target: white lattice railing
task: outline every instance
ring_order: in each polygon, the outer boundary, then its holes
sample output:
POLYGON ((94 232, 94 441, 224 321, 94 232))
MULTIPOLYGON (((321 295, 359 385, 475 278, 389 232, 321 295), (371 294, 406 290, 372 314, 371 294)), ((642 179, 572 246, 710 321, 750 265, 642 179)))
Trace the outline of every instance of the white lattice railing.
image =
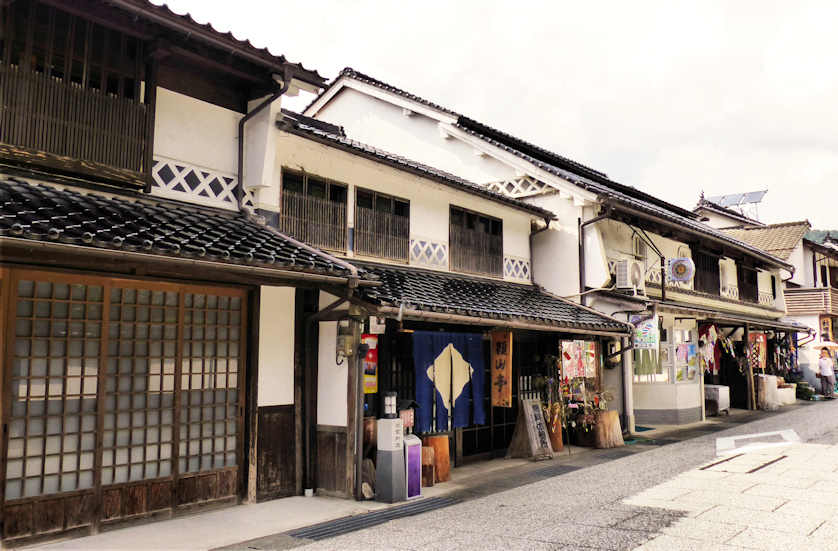
MULTIPOLYGON (((155 156, 153 161, 152 174, 152 194, 172 199, 231 210, 238 210, 238 206, 235 196, 237 181, 235 175, 161 156, 155 156)), ((249 190, 244 190, 243 205, 253 207, 253 196, 249 190)))
POLYGON ((738 286, 732 285, 724 285, 724 283, 721 287, 721 296, 727 298, 734 300, 739 300, 739 291, 738 286))
POLYGON ((487 184, 486 187, 492 191, 508 196, 517 198, 534 195, 542 192, 548 185, 530 176, 525 175, 518 177, 487 184))
POLYGON ((770 292, 763 292, 759 292, 758 300, 759 304, 769 306, 773 306, 775 301, 774 295, 770 292))

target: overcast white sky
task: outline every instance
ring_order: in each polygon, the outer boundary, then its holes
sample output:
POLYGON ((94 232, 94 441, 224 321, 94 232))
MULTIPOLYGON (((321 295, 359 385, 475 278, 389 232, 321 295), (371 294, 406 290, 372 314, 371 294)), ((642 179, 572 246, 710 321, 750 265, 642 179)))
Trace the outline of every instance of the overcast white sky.
POLYGON ((808 219, 816 229, 838 229, 838 72, 836 68, 838 3, 743 1, 650 2, 548 2, 475 0, 404 2, 389 1, 207 0, 169 0, 172 9, 213 25, 317 70, 330 80, 346 65, 607 173, 611 178, 692 209, 702 189, 708 195, 769 189, 759 212, 763 221, 774 222, 808 219))

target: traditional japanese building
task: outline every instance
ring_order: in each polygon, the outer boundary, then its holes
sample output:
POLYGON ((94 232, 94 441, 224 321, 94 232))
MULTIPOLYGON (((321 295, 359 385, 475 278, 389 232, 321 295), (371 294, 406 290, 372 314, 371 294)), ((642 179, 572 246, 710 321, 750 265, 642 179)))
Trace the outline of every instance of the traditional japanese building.
POLYGON ((542 394, 536 382, 558 377, 555 369, 560 342, 585 342, 598 349, 586 362, 592 386, 602 378, 605 367, 598 352, 631 332, 628 324, 548 292, 532 283, 530 235, 534 224, 546 224, 554 217, 550 211, 483 187, 433 167, 353 140, 342 128, 287 111, 277 121, 277 163, 282 176, 278 186, 252 190, 257 211, 285 232, 354 264, 363 276, 380 284, 359 289, 356 302, 322 291, 317 299, 322 311, 313 316, 320 326, 310 337, 310 349, 318 351, 312 362, 311 416, 306 420, 311 437, 310 478, 306 482, 323 494, 357 495, 354 461, 363 453, 352 444, 361 417, 374 418, 381 413, 382 393, 394 391, 400 398, 419 402, 416 431, 425 435, 448 435, 453 465, 504 454, 509 444, 518 414, 518 399, 542 394), (464 384, 436 401, 420 388, 427 366, 419 351, 432 333, 460 351, 471 367, 464 384), (335 355, 334 344, 342 321, 351 316, 353 305, 362 312, 364 340, 376 343, 377 369, 372 388, 360 400, 354 390, 364 382, 335 355), (512 343, 510 370, 504 382, 509 404, 500 408, 490 397, 498 378, 490 372, 490 332, 505 331, 512 343), (431 422, 432 411, 447 411, 451 418, 437 417, 431 422))
POLYGON ((273 125, 283 94, 320 87, 324 81, 316 72, 145 0, 26 2, 0 3, 0 312, 0 378, 3 436, 0 445, 0 511, 3 544, 17 544, 66 533, 88 533, 125 521, 171 515, 205 505, 301 493, 302 487, 302 344, 305 297, 322 288, 341 295, 368 283, 353 265, 283 234, 252 213, 252 198, 243 184, 271 180, 276 133, 273 125))
MULTIPOLYGON (((631 430, 635 419, 645 424, 684 423, 702 420, 704 413, 703 375, 709 371, 711 381, 718 375, 715 365, 704 365, 698 350, 708 342, 701 336, 721 334, 738 342, 738 362, 748 355, 752 333, 767 333, 784 340, 804 327, 780 320, 786 312, 780 275, 792 267, 785 261, 701 222, 702 216, 609 178, 606 174, 348 67, 304 110, 306 115, 341 126, 359 139, 433 165, 498 192, 548 210, 557 217, 532 235, 532 269, 534 282, 560 296, 574 296, 582 303, 629 321, 633 318, 655 320, 655 337, 646 350, 625 354, 623 369, 606 371, 602 385, 620 398, 610 405, 624 414, 624 428, 631 430), (695 275, 675 282, 668 268, 678 258, 695 275)), ((755 408, 753 399, 746 400, 754 385, 740 388, 737 381, 737 405, 755 408)))

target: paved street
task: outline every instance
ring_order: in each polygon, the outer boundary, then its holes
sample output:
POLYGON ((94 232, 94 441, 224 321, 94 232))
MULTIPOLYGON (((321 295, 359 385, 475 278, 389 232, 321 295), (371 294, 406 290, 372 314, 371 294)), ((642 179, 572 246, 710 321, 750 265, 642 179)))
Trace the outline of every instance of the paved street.
POLYGON ((308 550, 433 549, 651 549, 834 549, 831 538, 838 534, 838 524, 828 520, 838 509, 838 473, 833 472, 838 452, 838 404, 827 401, 771 416, 721 432, 637 453, 517 488, 306 545, 306 541, 287 537, 243 544, 240 549, 300 548, 308 550), (784 447, 758 447, 749 451, 738 449, 726 456, 716 456, 717 438, 792 429, 802 442, 784 445, 777 436, 748 441, 734 440, 735 444, 771 445, 784 447), (752 473, 747 472, 782 455, 787 457, 752 473), (736 458, 714 465, 719 461, 741 453, 736 458))

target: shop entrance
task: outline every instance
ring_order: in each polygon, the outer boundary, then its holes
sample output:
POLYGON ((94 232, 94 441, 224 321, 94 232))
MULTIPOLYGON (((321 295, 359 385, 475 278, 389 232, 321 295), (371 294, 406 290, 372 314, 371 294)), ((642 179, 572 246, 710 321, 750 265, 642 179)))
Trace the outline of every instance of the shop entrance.
MULTIPOLYGON (((489 368, 483 370, 483 392, 482 400, 486 418, 483 424, 471 423, 465 427, 449 431, 451 456, 455 466, 504 456, 512 438, 518 412, 518 398, 535 398, 544 399, 543 388, 539 386, 539 379, 547 375, 545 359, 551 354, 554 358, 558 353, 559 340, 556 334, 529 332, 516 332, 514 336, 513 353, 512 408, 491 407, 490 401, 491 375, 489 368)), ((412 330, 440 329, 439 325, 404 322, 411 329, 400 328, 394 320, 388 320, 385 334, 379 336, 378 343, 379 378, 378 393, 366 396, 365 408, 367 416, 378 416, 379 396, 388 391, 395 391, 400 399, 414 399, 416 374, 414 364, 412 330)), ((486 366, 490 366, 490 343, 488 339, 483 340, 483 359, 486 366)), ((472 327, 445 327, 449 331, 475 333, 477 328, 472 327)), ((472 396, 469 405, 470 411, 474 411, 472 396)))
POLYGON ((2 445, 2 536, 7 541, 67 531, 93 531, 106 524, 171 512, 201 503, 237 500, 242 460, 243 393, 246 292, 240 289, 201 286, 13 269, 2 271, 3 426, 7 428, 2 445))

